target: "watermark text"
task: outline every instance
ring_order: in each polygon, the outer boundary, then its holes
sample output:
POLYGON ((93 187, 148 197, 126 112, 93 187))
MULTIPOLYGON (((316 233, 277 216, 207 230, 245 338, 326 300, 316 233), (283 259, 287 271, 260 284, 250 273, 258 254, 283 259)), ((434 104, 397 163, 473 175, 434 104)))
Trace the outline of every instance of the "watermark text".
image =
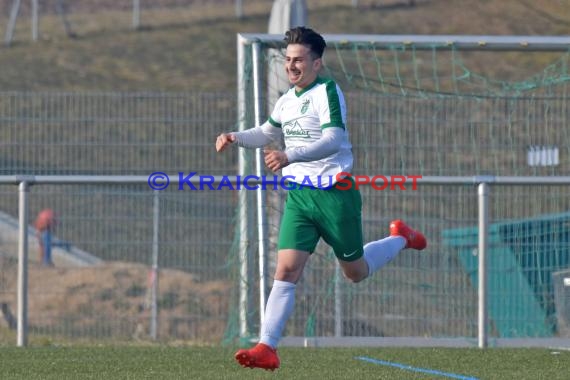
MULTIPOLYGON (((289 175, 283 176, 251 175, 221 176, 205 175, 194 172, 178 172, 177 177, 177 187, 178 191, 189 190, 199 191, 204 190, 290 190, 307 188, 314 189, 326 189, 334 187, 339 190, 349 190, 353 188, 358 190, 363 186, 370 186, 377 191, 388 190, 417 190, 417 181, 423 177, 419 175, 377 175, 373 176, 363 175, 353 175, 347 172, 340 172, 336 176, 298 177, 289 175)), ((169 187, 171 181, 169 176, 163 172, 154 172, 148 178, 148 185, 153 190, 161 191, 169 187)))

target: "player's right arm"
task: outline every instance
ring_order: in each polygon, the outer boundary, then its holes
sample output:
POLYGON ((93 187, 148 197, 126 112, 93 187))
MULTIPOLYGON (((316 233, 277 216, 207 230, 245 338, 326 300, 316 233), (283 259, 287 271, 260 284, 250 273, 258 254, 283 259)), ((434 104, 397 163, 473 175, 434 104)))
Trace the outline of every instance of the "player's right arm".
POLYGON ((215 146, 217 152, 220 152, 224 150, 237 139, 235 137, 232 133, 222 133, 217 137, 215 146))
POLYGON ((279 139, 281 132, 281 128, 275 127, 268 121, 258 127, 249 129, 245 131, 239 132, 223 133, 218 136, 216 142, 216 151, 220 152, 226 149, 231 143, 237 143, 238 146, 248 148, 259 148, 267 145, 279 139))

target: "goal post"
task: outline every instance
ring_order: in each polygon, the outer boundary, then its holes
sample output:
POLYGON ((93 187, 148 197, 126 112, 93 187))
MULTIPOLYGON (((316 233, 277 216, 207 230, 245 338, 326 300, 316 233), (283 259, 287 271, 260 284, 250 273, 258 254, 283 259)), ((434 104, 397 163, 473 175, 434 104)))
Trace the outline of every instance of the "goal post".
MULTIPOLYGON (((570 36, 357 35, 325 34, 324 75, 335 79, 345 93, 349 109, 349 129, 355 150, 355 170, 362 174, 417 174, 425 176, 559 176, 570 171, 569 151, 570 137, 566 131, 568 98, 570 36), (529 148, 538 146, 557 151, 556 160, 545 160, 545 165, 528 165, 529 148), (512 64, 522 59, 524 68, 512 64)), ((476 191, 474 199, 461 188, 451 192, 457 199, 451 201, 441 188, 430 189, 424 198, 415 194, 383 194, 379 196, 363 189, 364 198, 370 199, 370 213, 364 220, 365 240, 379 233, 373 230, 390 216, 375 217, 376 213, 402 214, 424 228, 431 219, 438 224, 431 230, 438 252, 428 259, 403 258, 395 264, 402 273, 390 280, 379 280, 368 287, 348 290, 338 284, 338 273, 328 247, 317 247, 323 257, 310 272, 327 274, 331 277, 322 281, 316 275, 301 285, 302 290, 311 292, 289 328, 290 335, 313 339, 327 335, 339 339, 360 334, 370 337, 392 336, 407 338, 417 336, 474 338, 482 334, 477 329, 477 292, 465 277, 461 263, 438 240, 453 219, 458 227, 476 225, 476 191), (389 292, 404 295, 406 276, 422 267, 421 260, 429 261, 430 268, 425 275, 428 286, 444 284, 436 298, 463 297, 465 304, 450 306, 447 299, 440 310, 431 310, 419 284, 412 285, 413 297, 420 297, 423 310, 412 310, 412 305, 383 305, 380 309, 358 304, 348 313, 339 306, 338 297, 354 305, 361 298, 377 300, 378 289, 393 286, 389 292), (436 318, 454 319, 453 326, 436 326, 436 318), (393 318, 397 310, 397 319, 379 322, 378 312, 393 318), (412 211, 393 205, 402 200, 412 211), (453 307, 460 307, 461 318, 456 318, 453 307), (455 286, 461 287, 461 294, 457 296, 455 286), (443 199, 453 204, 441 205, 443 199), (316 327, 319 319, 327 321, 316 327)), ((283 197, 269 198, 265 191, 257 191, 253 200, 251 192, 241 191, 239 229, 245 235, 240 237, 240 338, 256 337, 269 287, 270 255, 274 255, 271 236, 275 235, 281 205, 274 203, 283 197), (254 303, 252 288, 259 297, 254 303), (255 265, 258 274, 254 280, 255 265)), ((273 104, 266 92, 271 85, 269 63, 284 46, 283 35, 246 33, 237 35, 237 69, 238 130, 244 130, 256 126, 266 118, 273 104)), ((522 218, 565 207, 561 198, 547 207, 521 207, 528 192, 520 187, 506 190, 500 197, 513 196, 514 207, 491 201, 492 218, 522 218)), ((263 174, 263 162, 259 150, 253 154, 240 148, 238 175, 263 174)), ((517 332, 514 337, 526 338, 539 336, 517 332)), ((508 333, 492 332, 501 337, 508 333)))

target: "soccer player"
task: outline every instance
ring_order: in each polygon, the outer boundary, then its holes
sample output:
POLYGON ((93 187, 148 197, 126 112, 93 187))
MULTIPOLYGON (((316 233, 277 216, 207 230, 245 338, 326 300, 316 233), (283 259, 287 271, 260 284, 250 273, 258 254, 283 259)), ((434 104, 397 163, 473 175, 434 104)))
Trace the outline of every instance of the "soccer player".
POLYGON ((326 43, 320 34, 307 27, 295 27, 285 33, 286 48, 285 71, 292 86, 277 102, 268 120, 260 126, 241 132, 222 133, 216 139, 216 149, 219 153, 232 144, 248 148, 261 148, 284 137, 286 151, 266 150, 264 156, 266 166, 274 172, 283 169, 281 173, 291 179, 292 184, 304 184, 288 191, 279 234, 277 261, 272 289, 268 298, 259 343, 250 349, 239 349, 234 358, 244 367, 273 370, 279 367, 280 362, 276 349, 286 323, 294 308, 296 284, 301 277, 305 264, 321 238, 332 247, 346 278, 355 283, 364 280, 390 261, 404 248, 423 250, 427 244, 423 234, 410 228, 401 220, 393 220, 389 226, 389 236, 363 245, 361 218, 361 196, 350 176, 339 178, 341 174, 350 173, 353 165, 352 149, 346 125, 346 106, 342 91, 334 81, 319 76, 326 43), (309 182, 316 186, 305 186, 309 182), (352 186, 345 186, 349 180, 352 186))

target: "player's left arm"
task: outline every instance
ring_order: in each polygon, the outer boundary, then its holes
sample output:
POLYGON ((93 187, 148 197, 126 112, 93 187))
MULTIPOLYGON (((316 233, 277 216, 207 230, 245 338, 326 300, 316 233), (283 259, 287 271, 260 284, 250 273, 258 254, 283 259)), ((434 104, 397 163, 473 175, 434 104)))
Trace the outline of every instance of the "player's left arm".
POLYGON ((343 128, 335 127, 328 127, 323 130, 321 138, 314 142, 306 146, 300 147, 290 148, 285 151, 265 151, 265 163, 270 170, 276 171, 294 162, 306 162, 319 160, 329 156, 339 151, 343 141, 345 132, 343 128))
POLYGON ((297 162, 306 162, 319 160, 329 156, 339 151, 343 141, 345 132, 343 128, 330 126, 324 129, 320 138, 309 145, 290 149, 286 151, 287 156, 290 163, 297 162))

